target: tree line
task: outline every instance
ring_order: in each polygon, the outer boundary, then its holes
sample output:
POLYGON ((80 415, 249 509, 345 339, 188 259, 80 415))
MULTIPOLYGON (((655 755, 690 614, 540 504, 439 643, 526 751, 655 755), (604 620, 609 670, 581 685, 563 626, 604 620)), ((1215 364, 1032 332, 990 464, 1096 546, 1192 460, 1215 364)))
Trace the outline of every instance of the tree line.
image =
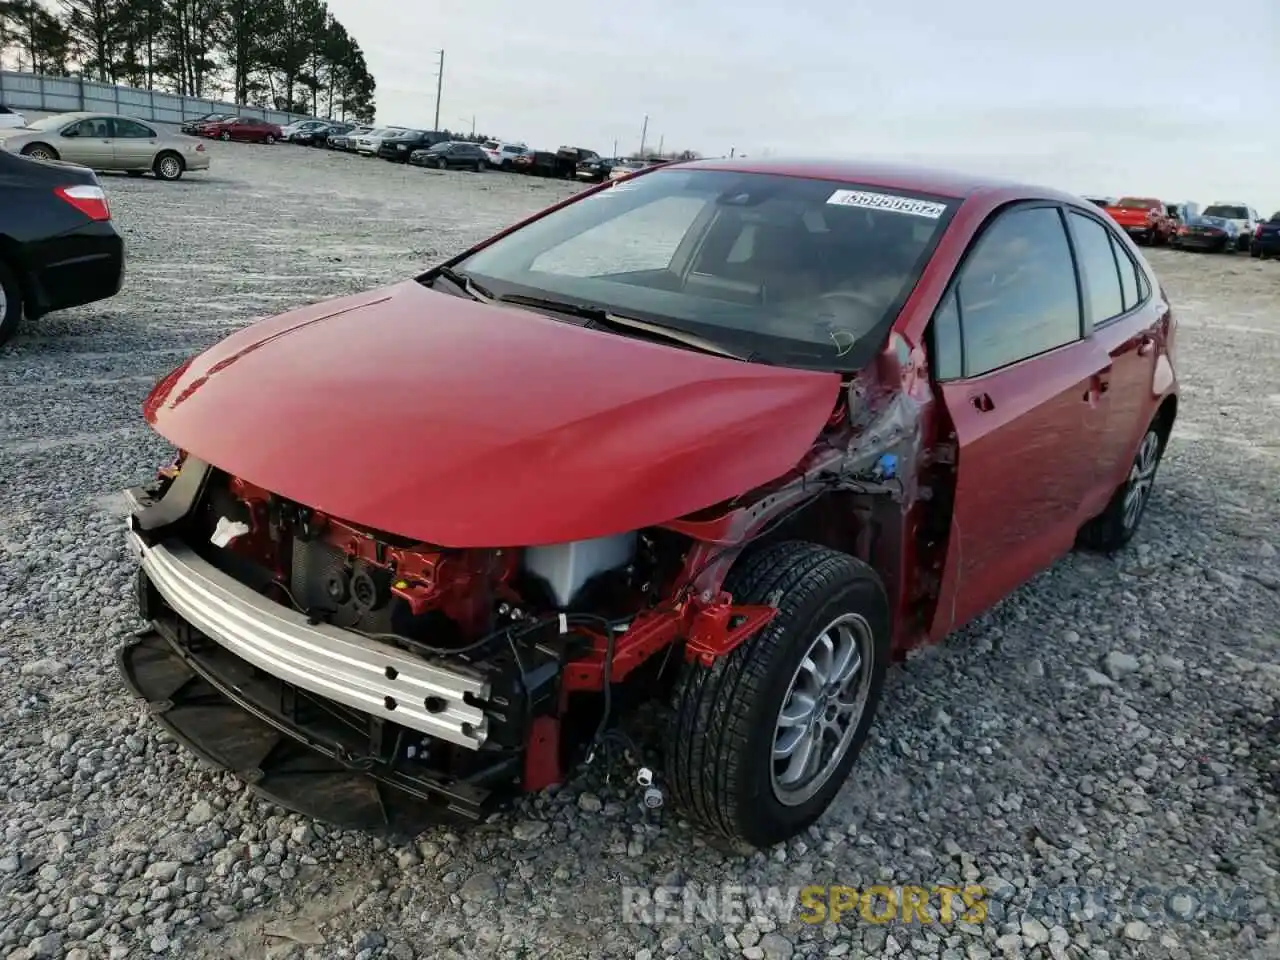
POLYGON ((17 59, 19 69, 56 76, 78 75, 96 81, 307 114, 371 122, 375 112, 375 83, 359 45, 320 0, 55 0, 57 7, 38 0, 0 0, 0 61, 17 59))

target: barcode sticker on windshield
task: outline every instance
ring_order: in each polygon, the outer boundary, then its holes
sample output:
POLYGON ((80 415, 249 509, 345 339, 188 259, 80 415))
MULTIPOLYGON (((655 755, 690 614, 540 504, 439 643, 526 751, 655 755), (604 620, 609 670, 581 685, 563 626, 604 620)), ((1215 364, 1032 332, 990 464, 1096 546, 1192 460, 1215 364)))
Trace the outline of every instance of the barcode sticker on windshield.
POLYGON ((827 204, 848 206, 907 214, 932 219, 939 219, 946 210, 945 204, 906 197, 845 189, 835 190, 827 200, 827 204))

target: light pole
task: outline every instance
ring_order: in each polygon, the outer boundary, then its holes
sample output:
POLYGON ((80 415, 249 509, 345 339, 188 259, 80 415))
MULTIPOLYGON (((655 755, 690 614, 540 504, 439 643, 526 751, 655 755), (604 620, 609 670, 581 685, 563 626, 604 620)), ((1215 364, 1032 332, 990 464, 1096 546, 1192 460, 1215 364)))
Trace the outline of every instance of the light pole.
POLYGON ((645 114, 642 130, 639 153, 639 157, 643 158, 647 134, 647 129, 649 117, 645 114))
POLYGON ((437 88, 434 129, 439 131, 439 121, 441 100, 442 86, 444 67, 444 49, 438 51, 439 56, 437 80, 437 88))
POLYGON ((464 123, 469 122, 470 124, 470 134, 473 139, 475 135, 476 124, 474 114, 469 119, 464 117, 460 118, 464 123))

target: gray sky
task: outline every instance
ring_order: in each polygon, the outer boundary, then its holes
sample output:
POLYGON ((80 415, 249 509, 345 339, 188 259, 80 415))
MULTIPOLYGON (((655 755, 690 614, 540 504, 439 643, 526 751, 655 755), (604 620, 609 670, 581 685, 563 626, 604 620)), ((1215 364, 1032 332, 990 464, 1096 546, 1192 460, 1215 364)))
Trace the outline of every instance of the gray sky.
POLYGON ((623 4, 600 0, 331 0, 328 5, 361 44, 377 80, 379 122, 430 127, 435 111, 435 50, 446 49, 440 126, 468 130, 473 114, 478 130, 542 148, 572 143, 605 153, 638 149, 643 117, 649 115, 649 143, 716 156, 735 148, 740 155, 885 156, 1022 178, 1081 193, 1158 195, 1167 201, 1241 200, 1273 212, 1280 199, 1280 0, 816 0, 764 3, 759 0, 659 0, 623 4))

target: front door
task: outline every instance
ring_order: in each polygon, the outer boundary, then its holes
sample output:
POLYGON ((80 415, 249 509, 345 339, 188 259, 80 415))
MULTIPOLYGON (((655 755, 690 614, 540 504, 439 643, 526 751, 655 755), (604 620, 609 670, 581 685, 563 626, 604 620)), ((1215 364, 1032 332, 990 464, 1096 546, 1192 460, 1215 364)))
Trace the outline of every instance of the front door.
POLYGON ((121 169, 150 169, 158 149, 159 141, 157 132, 140 122, 124 118, 116 118, 112 121, 114 132, 114 153, 116 166, 121 169))
POLYGON ((114 162, 114 148, 108 118, 98 117, 85 119, 64 128, 56 146, 61 159, 97 170, 111 169, 114 162))
POLYGON ((1094 453, 1106 430, 1110 359, 1093 340, 1085 338, 1077 278, 1062 212, 1057 205, 1023 205, 1001 213, 981 232, 931 323, 931 342, 939 394, 954 428, 957 446, 957 483, 941 594, 929 635, 936 638, 964 625, 1073 547, 1081 503, 1099 483, 1094 453))

